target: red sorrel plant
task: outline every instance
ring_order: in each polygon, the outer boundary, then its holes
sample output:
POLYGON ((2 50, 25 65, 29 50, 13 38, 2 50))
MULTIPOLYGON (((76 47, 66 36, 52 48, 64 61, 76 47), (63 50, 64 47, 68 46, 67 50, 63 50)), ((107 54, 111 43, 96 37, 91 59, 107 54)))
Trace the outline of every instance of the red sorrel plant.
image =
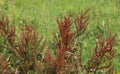
POLYGON ((101 42, 100 37, 100 35, 98 41, 96 44, 96 47, 95 47, 93 55, 89 61, 88 60, 87 67, 87 73, 89 74, 91 72, 95 74, 96 74, 97 71, 107 69, 108 71, 108 73, 106 72, 108 74, 114 74, 114 73, 113 69, 114 71, 112 64, 112 59, 114 58, 115 54, 116 51, 115 51, 113 47, 115 43, 114 44, 115 38, 116 35, 112 36, 111 34, 106 40, 102 40, 101 42))
POLYGON ((98 41, 94 50, 93 49, 93 54, 90 59, 91 60, 88 60, 85 68, 82 62, 82 56, 81 52, 83 51, 79 51, 79 48, 80 44, 78 38, 79 37, 84 33, 87 27, 88 23, 89 15, 87 14, 89 10, 88 8, 85 12, 81 13, 81 15, 75 15, 77 16, 73 19, 69 16, 71 15, 66 16, 65 15, 63 19, 57 19, 57 21, 59 28, 60 33, 55 35, 56 54, 52 54, 52 53, 48 47, 46 47, 46 52, 43 54, 45 54, 43 57, 42 49, 43 51, 45 45, 45 41, 41 38, 43 37, 39 37, 39 33, 37 31, 35 27, 28 24, 24 25, 22 25, 20 29, 20 33, 18 34, 15 26, 11 26, 9 23, 9 22, 8 18, 4 18, 4 16, 2 16, 2 18, 0 21, 0 37, 1 35, 4 39, 4 43, 3 44, 6 51, 5 55, 5 59, 3 56, 0 57, 0 71, 1 73, 12 74, 29 74, 29 72, 34 72, 31 74, 37 74, 35 73, 42 74, 92 74, 90 73, 95 74, 99 72, 99 71, 103 71, 105 70, 104 74, 114 74, 114 67, 112 64, 112 59, 114 58, 115 54, 114 46, 115 34, 114 36, 110 35, 106 40, 102 40, 100 39, 101 37, 99 35, 98 41), (72 26, 75 25, 76 27, 75 31, 72 30, 72 26), (3 64, 1 64, 1 63, 5 63, 3 64))
MULTIPOLYGON (((57 70, 55 70, 57 74, 69 74, 74 73, 78 74, 79 72, 78 73, 79 66, 81 69, 82 65, 81 57, 78 55, 77 54, 74 49, 76 49, 77 51, 78 47, 78 37, 84 32, 86 28, 88 23, 89 15, 87 15, 87 13, 89 9, 87 10, 79 16, 77 15, 74 20, 73 22, 72 17, 71 19, 70 15, 64 17, 64 20, 60 19, 62 20, 59 20, 57 19, 58 24, 60 32, 61 33, 57 36, 55 36, 56 46, 57 47, 55 60, 55 64, 54 64, 56 69, 57 70), (71 26, 72 28, 73 23, 75 23, 76 29, 75 33, 74 31, 73 33, 71 26)), ((49 50, 45 51, 48 52, 48 51, 49 50)), ((48 60, 51 61, 51 60, 52 59, 48 60)))
POLYGON ((37 57, 42 56, 41 53, 42 49, 44 48, 45 42, 41 44, 40 42, 42 41, 42 36, 39 40, 39 36, 38 32, 37 32, 35 27, 28 25, 23 25, 21 28, 21 33, 19 37, 18 36, 16 33, 16 31, 15 26, 12 26, 12 28, 9 24, 8 17, 6 20, 3 16, 1 21, 0 19, 0 35, 4 37, 6 42, 6 47, 5 47, 8 52, 9 50, 13 52, 12 55, 14 56, 10 57, 9 58, 9 63, 13 65, 12 67, 12 69, 13 67, 15 72, 17 68, 18 69, 18 73, 21 73, 26 74, 30 71, 29 70, 37 71, 38 69, 38 61, 42 60, 41 59, 41 57, 39 58, 37 57))
POLYGON ((113 49, 115 36, 112 36, 112 35, 105 40, 100 41, 100 37, 99 40, 99 42, 97 42, 95 50, 93 51, 94 53, 90 60, 86 63, 86 68, 83 66, 82 61, 81 55, 79 51, 78 50, 79 43, 78 41, 78 37, 82 35, 86 29, 88 23, 89 15, 87 15, 87 13, 89 10, 89 9, 87 10, 79 16, 77 15, 73 21, 69 14, 66 18, 66 15, 62 21, 62 19, 60 20, 57 19, 58 24, 60 32, 60 34, 56 35, 55 36, 55 41, 57 49, 56 52, 55 57, 52 57, 50 53, 50 51, 47 47, 46 53, 48 53, 50 54, 45 56, 50 58, 45 59, 47 63, 47 65, 51 68, 49 69, 53 69, 54 70, 49 70, 49 73, 62 74, 88 74, 92 73, 96 74, 99 70, 103 70, 105 69, 109 70, 105 73, 108 74, 113 74, 114 72, 114 67, 112 65, 112 60, 115 54, 115 50, 113 49), (73 33, 71 26, 72 28, 73 23, 74 23, 76 27, 76 31, 74 32, 73 33), (54 66, 54 68, 52 68, 50 67, 54 66), (53 63, 50 63, 51 61, 53 63), (49 60, 50 62, 48 62, 49 60))
POLYGON ((38 61, 37 56, 40 55, 41 57, 41 52, 45 44, 43 43, 41 46, 40 43, 42 39, 41 37, 39 40, 38 32, 37 32, 35 27, 28 25, 24 25, 26 26, 22 26, 21 31, 22 31, 21 34, 20 38, 18 40, 18 44, 17 42, 18 47, 15 49, 13 49, 17 51, 17 58, 19 58, 19 62, 17 62, 17 66, 18 64, 21 69, 23 73, 24 70, 25 73, 29 71, 30 70, 35 70, 35 66, 37 61, 38 61))

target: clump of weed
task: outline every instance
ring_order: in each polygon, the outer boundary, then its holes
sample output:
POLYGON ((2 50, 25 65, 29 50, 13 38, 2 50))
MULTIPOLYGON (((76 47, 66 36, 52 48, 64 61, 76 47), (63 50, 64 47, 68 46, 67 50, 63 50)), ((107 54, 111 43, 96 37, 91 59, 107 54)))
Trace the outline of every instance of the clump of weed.
POLYGON ((116 53, 115 49, 113 48, 115 44, 114 42, 115 40, 116 35, 114 35, 110 34, 110 36, 104 40, 100 39, 103 37, 98 36, 98 41, 97 41, 95 49, 93 50, 93 54, 89 60, 84 65, 82 59, 82 51, 79 51, 79 48, 80 44, 78 38, 83 35, 87 27, 90 15, 88 15, 89 8, 87 10, 80 14, 81 15, 75 15, 77 16, 73 19, 69 16, 71 15, 66 16, 65 15, 63 19, 57 19, 57 21, 59 28, 60 33, 59 34, 55 34, 54 39, 56 50, 55 54, 52 53, 49 47, 46 46, 46 51, 44 52, 42 52, 45 46, 45 41, 47 40, 43 40, 43 38, 39 36, 39 34, 34 26, 32 26, 29 24, 22 25, 20 29, 20 33, 18 35, 17 33, 16 26, 12 26, 9 24, 9 20, 3 16, 2 17, 0 21, 0 36, 2 36, 4 40, 3 46, 0 50, 2 50, 2 48, 7 52, 3 54, 6 57, 0 56, 0 57, 0 73, 4 73, 9 74, 13 73, 18 74, 27 74, 31 73, 46 74, 91 74, 91 73, 95 74, 101 71, 104 71, 101 73, 110 74, 114 74, 114 67, 112 64, 112 60, 114 57, 116 53), (75 31, 72 31, 72 26, 75 25, 76 27, 75 31), (1 64, 1 63, 5 63, 3 64, 1 64))
POLYGON ((93 49, 93 53, 94 53, 85 65, 87 66, 85 68, 82 62, 81 51, 79 51, 79 48, 80 44, 78 38, 79 37, 84 33, 86 29, 88 24, 88 20, 90 15, 89 15, 86 13, 90 10, 88 9, 84 12, 80 14, 82 15, 79 16, 77 15, 74 20, 69 16, 71 15, 66 16, 65 15, 63 20, 61 17, 60 21, 58 18, 57 20, 59 28, 60 33, 55 35, 55 38, 56 52, 52 57, 50 51, 50 50, 51 49, 47 48, 46 53, 49 53, 45 56, 50 58, 45 59, 49 68, 50 68, 48 73, 63 74, 88 74, 93 73, 95 74, 100 71, 98 70, 103 70, 107 69, 108 71, 105 73, 113 74, 114 72, 114 70, 112 64, 112 59, 113 59, 115 54, 115 50, 113 49, 115 37, 116 35, 108 37, 107 40, 101 40, 100 41, 100 36, 98 40, 99 40, 96 44, 96 47, 94 51, 93 49), (75 31, 71 31, 73 23, 76 27, 76 29, 75 31), (51 70, 52 69, 54 70, 51 70))
POLYGON ((45 42, 42 41, 42 37, 39 37, 39 36, 38 32, 37 32, 35 27, 27 24, 28 25, 22 25, 21 30, 20 36, 19 37, 16 33, 16 27, 14 26, 10 26, 8 18, 6 18, 5 20, 4 15, 0 21, 0 32, 1 36, 3 36, 5 40, 5 47, 6 51, 7 51, 11 52, 12 56, 8 56, 9 62, 12 66, 13 64, 12 68, 15 70, 13 70, 14 72, 17 68, 18 69, 18 73, 22 73, 26 74, 30 71, 29 70, 37 71, 36 70, 38 66, 36 65, 38 64, 37 62, 43 58, 41 58, 42 54, 41 53, 44 47, 45 43, 45 42), (43 42, 42 44, 40 43, 43 42))

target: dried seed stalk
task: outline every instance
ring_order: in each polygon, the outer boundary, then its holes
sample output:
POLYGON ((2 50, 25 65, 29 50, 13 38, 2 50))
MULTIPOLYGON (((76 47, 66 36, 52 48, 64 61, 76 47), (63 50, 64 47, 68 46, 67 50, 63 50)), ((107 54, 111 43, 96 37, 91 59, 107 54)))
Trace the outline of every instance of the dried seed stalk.
MULTIPOLYGON (((66 16, 65 15, 63 20, 61 19, 62 20, 57 19, 57 23, 58 23, 60 34, 55 36, 57 51, 56 49, 56 54, 54 60, 55 58, 55 63, 54 65, 56 69, 55 72, 58 74, 69 74, 73 72, 74 67, 77 69, 74 72, 77 74, 78 74, 78 67, 81 67, 82 66, 81 57, 77 55, 76 56, 74 49, 78 50, 76 49, 78 49, 78 42, 77 40, 80 35, 84 32, 86 28, 88 23, 87 23, 89 18, 89 14, 88 16, 87 13, 89 9, 87 10, 79 16, 76 16, 74 20, 72 20, 73 19, 69 16, 71 15, 66 16), (75 23, 76 27, 76 31, 74 32, 72 31, 72 27, 73 23, 75 23), (76 59, 75 59, 76 57, 77 56, 77 58, 79 58, 79 61, 78 63, 78 59, 76 59), (75 60, 73 62, 73 57, 75 60), (74 22, 72 21, 76 21, 74 22)), ((48 62, 49 64, 50 59, 48 62)), ((48 52, 48 51, 49 50, 45 51, 48 52)))
POLYGON ((87 71, 88 73, 91 72, 95 73, 99 70, 107 69, 111 68, 112 64, 112 60, 114 57, 116 52, 113 47, 114 47, 114 43, 115 37, 117 35, 112 36, 111 34, 110 37, 108 37, 106 41, 104 40, 101 41, 99 36, 99 38, 98 40, 99 40, 96 44, 96 45, 93 56, 92 56, 91 60, 88 61, 87 67, 87 71))

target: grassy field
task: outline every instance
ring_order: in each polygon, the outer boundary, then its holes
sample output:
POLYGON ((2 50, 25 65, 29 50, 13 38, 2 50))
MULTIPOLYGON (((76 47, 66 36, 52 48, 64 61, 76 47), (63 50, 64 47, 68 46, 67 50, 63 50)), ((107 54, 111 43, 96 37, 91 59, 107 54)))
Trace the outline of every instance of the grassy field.
POLYGON ((95 42, 97 38, 98 33, 101 33, 102 37, 106 37, 111 31, 113 34, 117 33, 116 41, 116 45, 115 48, 117 52, 116 59, 115 57, 114 61, 116 72, 120 71, 120 32, 120 0, 0 0, 0 15, 4 15, 8 17, 10 17, 9 18, 11 25, 17 25, 19 30, 19 26, 25 23, 24 19, 25 20, 31 24, 37 26, 37 29, 44 38, 47 38, 47 43, 52 50, 51 44, 53 43, 53 33, 57 33, 58 31, 58 26, 56 20, 56 18, 60 18, 60 15, 66 15, 70 12, 72 17, 77 14, 79 14, 84 10, 87 8, 91 8, 89 12, 90 16, 91 16, 89 22, 86 32, 83 34, 87 34, 88 32, 88 37, 84 40, 83 47, 83 58, 86 62, 91 54, 92 48, 93 50, 95 46, 95 42), (88 52, 89 50, 89 54, 88 52))

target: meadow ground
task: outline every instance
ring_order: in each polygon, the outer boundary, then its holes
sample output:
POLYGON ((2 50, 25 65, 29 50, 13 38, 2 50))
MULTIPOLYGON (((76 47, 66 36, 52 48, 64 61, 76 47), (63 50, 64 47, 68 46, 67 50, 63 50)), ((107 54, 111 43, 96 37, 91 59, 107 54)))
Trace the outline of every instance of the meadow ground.
POLYGON ((53 40, 53 33, 57 33, 58 31, 58 26, 56 20, 56 18, 60 18, 61 15, 66 15, 70 12, 72 17, 77 14, 79 14, 84 10, 87 8, 90 8, 89 14, 91 15, 89 22, 86 32, 83 35, 88 34, 87 38, 83 41, 83 49, 82 47, 83 53, 83 60, 86 61, 88 60, 92 50, 93 50, 95 46, 95 41, 97 40, 97 36, 99 32, 101 34, 103 38, 107 36, 111 31, 113 34, 117 33, 116 42, 115 50, 117 51, 115 59, 113 61, 115 65, 115 68, 116 72, 120 71, 120 32, 120 0, 0 0, 0 15, 4 15, 8 17, 10 17, 9 18, 11 25, 17 25, 19 30, 19 25, 22 25, 25 21, 23 20, 25 20, 31 24, 36 26, 38 31, 39 31, 42 36, 47 39, 47 43, 52 50, 54 50, 53 46, 52 48, 53 40))

